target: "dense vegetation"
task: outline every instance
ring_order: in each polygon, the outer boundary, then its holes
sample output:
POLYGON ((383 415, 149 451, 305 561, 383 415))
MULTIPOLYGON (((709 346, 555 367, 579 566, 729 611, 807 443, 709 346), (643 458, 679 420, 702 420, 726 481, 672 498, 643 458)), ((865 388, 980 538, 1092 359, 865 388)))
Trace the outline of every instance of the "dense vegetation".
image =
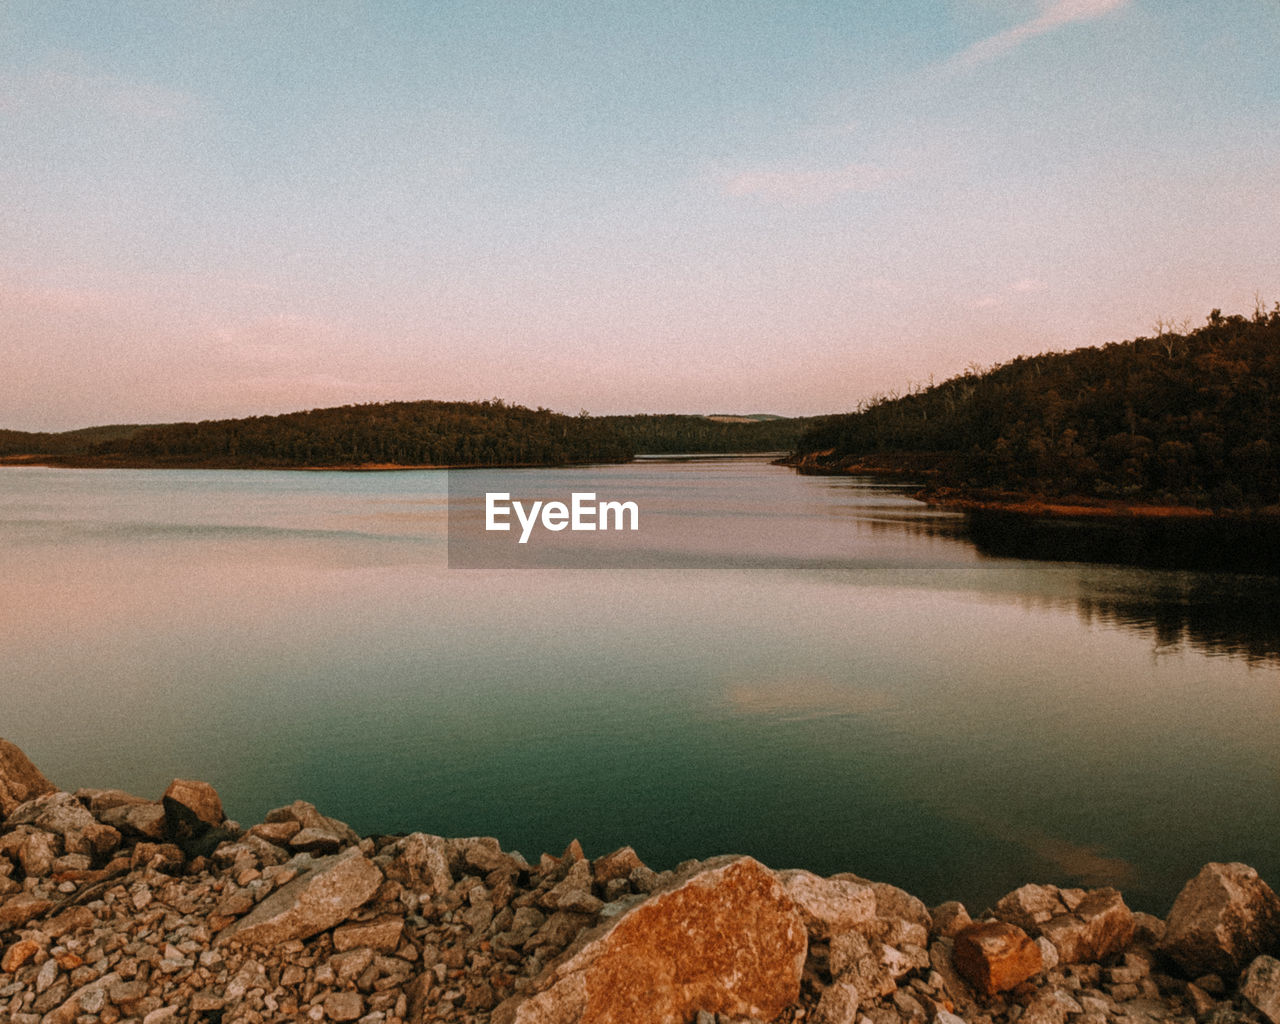
POLYGON ((789 452, 794 450, 804 430, 818 422, 818 418, 742 417, 686 415, 599 416, 598 422, 613 431, 635 452, 645 454, 767 452, 789 452))
POLYGON ((876 400, 845 416, 833 417, 804 433, 797 450, 809 465, 835 467, 871 453, 936 453, 947 484, 1055 495, 1080 495, 1227 508, 1267 506, 1280 502, 1280 306, 1269 313, 1259 309, 1252 318, 1212 311, 1205 327, 1068 352, 1022 357, 983 372, 973 372, 903 396, 876 400))
POLYGON ((92 427, 57 433, 35 433, 0 429, 0 456, 35 453, 60 456, 83 455, 96 443, 128 437, 142 429, 136 425, 120 425, 92 427))
POLYGON ((472 466, 546 465, 627 460, 635 453, 791 451, 804 427, 818 421, 766 417, 710 417, 694 415, 567 416, 544 409, 533 410, 495 400, 474 403, 425 401, 358 405, 251 418, 141 426, 97 427, 57 434, 0 431, 0 455, 40 455, 83 464, 246 466, 355 466, 369 464, 472 466))
POLYGON ((100 464, 245 466, 355 466, 371 464, 483 466, 506 465, 544 465, 627 460, 632 454, 615 434, 586 417, 572 417, 541 409, 533 410, 496 400, 472 403, 423 401, 354 405, 271 416, 138 427, 125 434, 52 453, 100 464))

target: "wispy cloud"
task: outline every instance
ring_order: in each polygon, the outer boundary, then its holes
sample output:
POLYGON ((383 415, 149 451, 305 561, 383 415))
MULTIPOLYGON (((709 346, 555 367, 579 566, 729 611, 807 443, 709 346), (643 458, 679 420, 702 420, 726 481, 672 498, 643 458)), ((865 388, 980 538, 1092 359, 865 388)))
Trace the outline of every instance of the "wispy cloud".
POLYGON ((199 104, 190 94, 145 81, 131 80, 95 70, 77 53, 61 53, 46 59, 43 64, 23 71, 0 72, 0 109, 41 111, 60 107, 125 121, 144 122, 174 120, 190 116, 199 104))
POLYGON ((944 68, 948 70, 958 70, 979 65, 1007 53, 1028 40, 1074 23, 1093 20, 1126 6, 1131 0, 1048 0, 1043 3, 1040 14, 1034 18, 975 43, 945 63, 944 68))
POLYGON ((806 169, 798 168, 775 170, 749 170, 730 175, 723 180, 723 189, 726 194, 736 197, 753 196, 771 200, 806 204, 823 202, 847 193, 872 191, 884 187, 896 177, 889 169, 876 165, 854 163, 835 168, 806 169))

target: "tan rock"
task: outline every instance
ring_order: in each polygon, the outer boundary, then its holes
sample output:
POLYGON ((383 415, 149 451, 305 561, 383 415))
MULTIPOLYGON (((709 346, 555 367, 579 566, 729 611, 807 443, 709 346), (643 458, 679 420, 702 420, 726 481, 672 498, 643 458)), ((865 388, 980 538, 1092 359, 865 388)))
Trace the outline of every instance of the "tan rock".
POLYGON ((933 932, 941 937, 952 938, 959 932, 973 923, 971 918, 964 905, 957 901, 948 901, 934 908, 931 912, 933 923, 933 932))
POLYGON ((1161 950, 1182 967, 1189 977, 1210 973, 1234 976, 1257 956, 1280 948, 1280 899, 1252 867, 1238 863, 1209 863, 1183 887, 1168 915, 1161 950))
POLYGON ((810 935, 818 939, 824 939, 850 930, 875 918, 877 911, 877 896, 871 885, 847 880, 825 879, 806 871, 791 870, 778 873, 785 889, 798 908, 810 935))
POLYGON ((15 973, 37 953, 41 948, 38 943, 29 939, 23 939, 11 945, 0 959, 0 971, 11 974, 15 973))
POLYGON ((36 767, 18 747, 9 741, 0 738, 0 821, 4 821, 19 805, 41 795, 54 792, 56 788, 36 767))
POLYGON ((1124 949, 1132 942, 1135 930, 1134 916, 1117 890, 1110 888, 1102 888, 1088 892, 1076 905, 1074 911, 1056 916, 1039 925, 1040 934, 1051 941, 1057 950, 1060 961, 1064 963, 1083 963, 1100 961, 1124 949))
POLYGON ((347 1021, 356 1020, 364 1014, 364 1003, 360 993, 351 991, 330 993, 324 1000, 324 1010, 328 1018, 335 1021, 347 1021))
POLYGON ((413 833, 392 844, 378 860, 383 864, 387 877, 404 885, 415 891, 433 894, 447 892, 455 882, 451 870, 446 839, 422 833, 413 833))
POLYGON ((836 981, 822 993, 813 1018, 815 1024, 857 1024, 860 992, 852 983, 836 981))
POLYGON ((54 906, 51 901, 28 893, 21 893, 8 898, 0 907, 0 930, 7 928, 21 928, 29 922, 46 914, 54 906))
POLYGON ((803 919, 775 875, 757 862, 745 857, 709 862, 580 940, 574 953, 539 980, 537 994, 503 1003, 493 1015, 496 1024, 683 1024, 700 1011, 771 1020, 798 997, 807 944, 803 919))
POLYGON ((627 879, 632 871, 643 865, 633 848, 629 846, 625 846, 595 860, 592 866, 593 875, 597 884, 603 885, 612 880, 627 879))
POLYGON ((359 836, 345 823, 320 813, 313 804, 298 799, 289 805, 269 811, 265 818, 266 823, 297 822, 303 830, 310 829, 329 834, 337 838, 342 846, 354 845, 359 842, 359 836))
POLYGON ((207 783, 197 780, 174 779, 163 794, 162 801, 165 810, 167 827, 170 837, 182 840, 201 835, 205 832, 222 824, 225 817, 220 799, 214 787, 207 783))
POLYGON ((979 992, 988 995, 1011 989, 1041 971, 1042 963, 1038 947, 1022 929, 1005 921, 977 923, 957 934, 951 959, 957 971, 979 992))
POLYGON ((314 861, 293 880, 259 903, 254 910, 223 930, 216 941, 220 944, 230 942, 271 946, 292 939, 305 939, 340 924, 375 894, 384 879, 381 871, 354 846, 341 853, 314 861))
POLYGON ((46 1013, 41 1020, 41 1024, 72 1024, 85 1010, 86 1005, 103 1005, 101 997, 111 985, 119 980, 119 976, 113 972, 85 984, 69 995, 55 1008, 46 1013))
POLYGON ((1243 975, 1240 990, 1241 994, 1274 1024, 1280 1024, 1280 961, 1270 955, 1263 955, 1254 959, 1243 975))
POLYGON ((886 947, 877 940, 869 940, 861 931, 852 930, 837 935, 831 940, 829 948, 829 968, 834 980, 851 983, 863 998, 867 1000, 892 994, 898 986, 891 969, 885 960, 886 947))
POLYGON ((147 801, 134 802, 107 807, 97 814, 98 819, 104 824, 115 828, 125 835, 138 836, 155 841, 162 840, 166 833, 166 817, 163 804, 147 801))
POLYGON ((403 933, 404 918, 388 916, 365 922, 356 922, 343 925, 335 929, 333 938, 335 950, 342 951, 365 947, 382 952, 394 952, 398 946, 403 933))
POLYGON ((994 906, 994 915, 997 919, 1006 921, 1024 930, 1030 935, 1038 934, 1041 926, 1053 918, 1066 912, 1068 908, 1060 898, 1058 886, 1027 884, 1003 896, 994 906))

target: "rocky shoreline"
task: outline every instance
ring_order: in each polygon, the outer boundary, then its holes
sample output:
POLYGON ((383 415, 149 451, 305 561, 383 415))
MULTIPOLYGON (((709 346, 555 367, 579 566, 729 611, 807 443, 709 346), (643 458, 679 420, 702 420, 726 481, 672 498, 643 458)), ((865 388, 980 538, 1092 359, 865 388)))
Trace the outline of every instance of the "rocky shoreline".
POLYGON ((1280 899, 1250 867, 1211 863, 1187 884, 1164 919, 1129 910, 1119 892, 1026 884, 979 914, 953 902, 930 908, 898 887, 844 874, 825 879, 801 870, 773 871, 749 857, 726 856, 655 873, 629 847, 589 860, 577 844, 531 863, 488 838, 446 838, 430 835, 364 837, 300 800, 246 829, 227 820, 212 785, 176 779, 156 801, 104 788, 58 791, 14 745, 0 739, 0 1020, 12 1024, 183 1024, 200 1022, 357 1021, 361 1024, 444 1021, 508 1024, 764 1024, 1280 1024, 1280 899))

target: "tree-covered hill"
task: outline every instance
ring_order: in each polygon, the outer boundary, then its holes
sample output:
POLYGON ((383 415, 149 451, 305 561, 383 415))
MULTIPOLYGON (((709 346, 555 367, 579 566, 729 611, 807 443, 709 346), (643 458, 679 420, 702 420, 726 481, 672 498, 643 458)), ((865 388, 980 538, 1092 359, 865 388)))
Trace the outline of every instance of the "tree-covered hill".
POLYGON ((940 484, 1056 496, 1073 495, 1232 509, 1273 505, 1280 501, 1280 306, 1271 312, 1257 311, 1251 319, 1214 310, 1200 329, 1057 353, 1022 357, 982 372, 971 372, 904 396, 874 401, 847 415, 830 418, 804 433, 797 446, 797 461, 810 468, 838 470, 868 456, 899 454, 936 467, 940 484))
POLYGON ((617 435, 590 418, 568 416, 543 409, 534 410, 496 400, 480 402, 404 402, 352 405, 280 415, 138 427, 125 435, 76 445, 59 444, 34 451, 90 465, 224 466, 259 467, 402 465, 471 466, 550 465, 627 460, 633 455, 617 435))
POLYGON ((753 416, 653 415, 599 416, 597 421, 617 434, 635 452, 645 454, 771 452, 789 452, 794 450, 803 432, 820 421, 817 417, 792 418, 753 416))
POLYGON ((402 402, 353 405, 270 416, 139 426, 96 427, 62 433, 0 432, 0 456, 31 456, 67 464, 151 466, 270 467, 403 465, 466 466, 552 465, 629 460, 635 453, 656 454, 792 451, 802 430, 818 420, 771 417, 712 417, 695 415, 569 416, 542 409, 533 410, 496 399, 482 402, 402 402))

